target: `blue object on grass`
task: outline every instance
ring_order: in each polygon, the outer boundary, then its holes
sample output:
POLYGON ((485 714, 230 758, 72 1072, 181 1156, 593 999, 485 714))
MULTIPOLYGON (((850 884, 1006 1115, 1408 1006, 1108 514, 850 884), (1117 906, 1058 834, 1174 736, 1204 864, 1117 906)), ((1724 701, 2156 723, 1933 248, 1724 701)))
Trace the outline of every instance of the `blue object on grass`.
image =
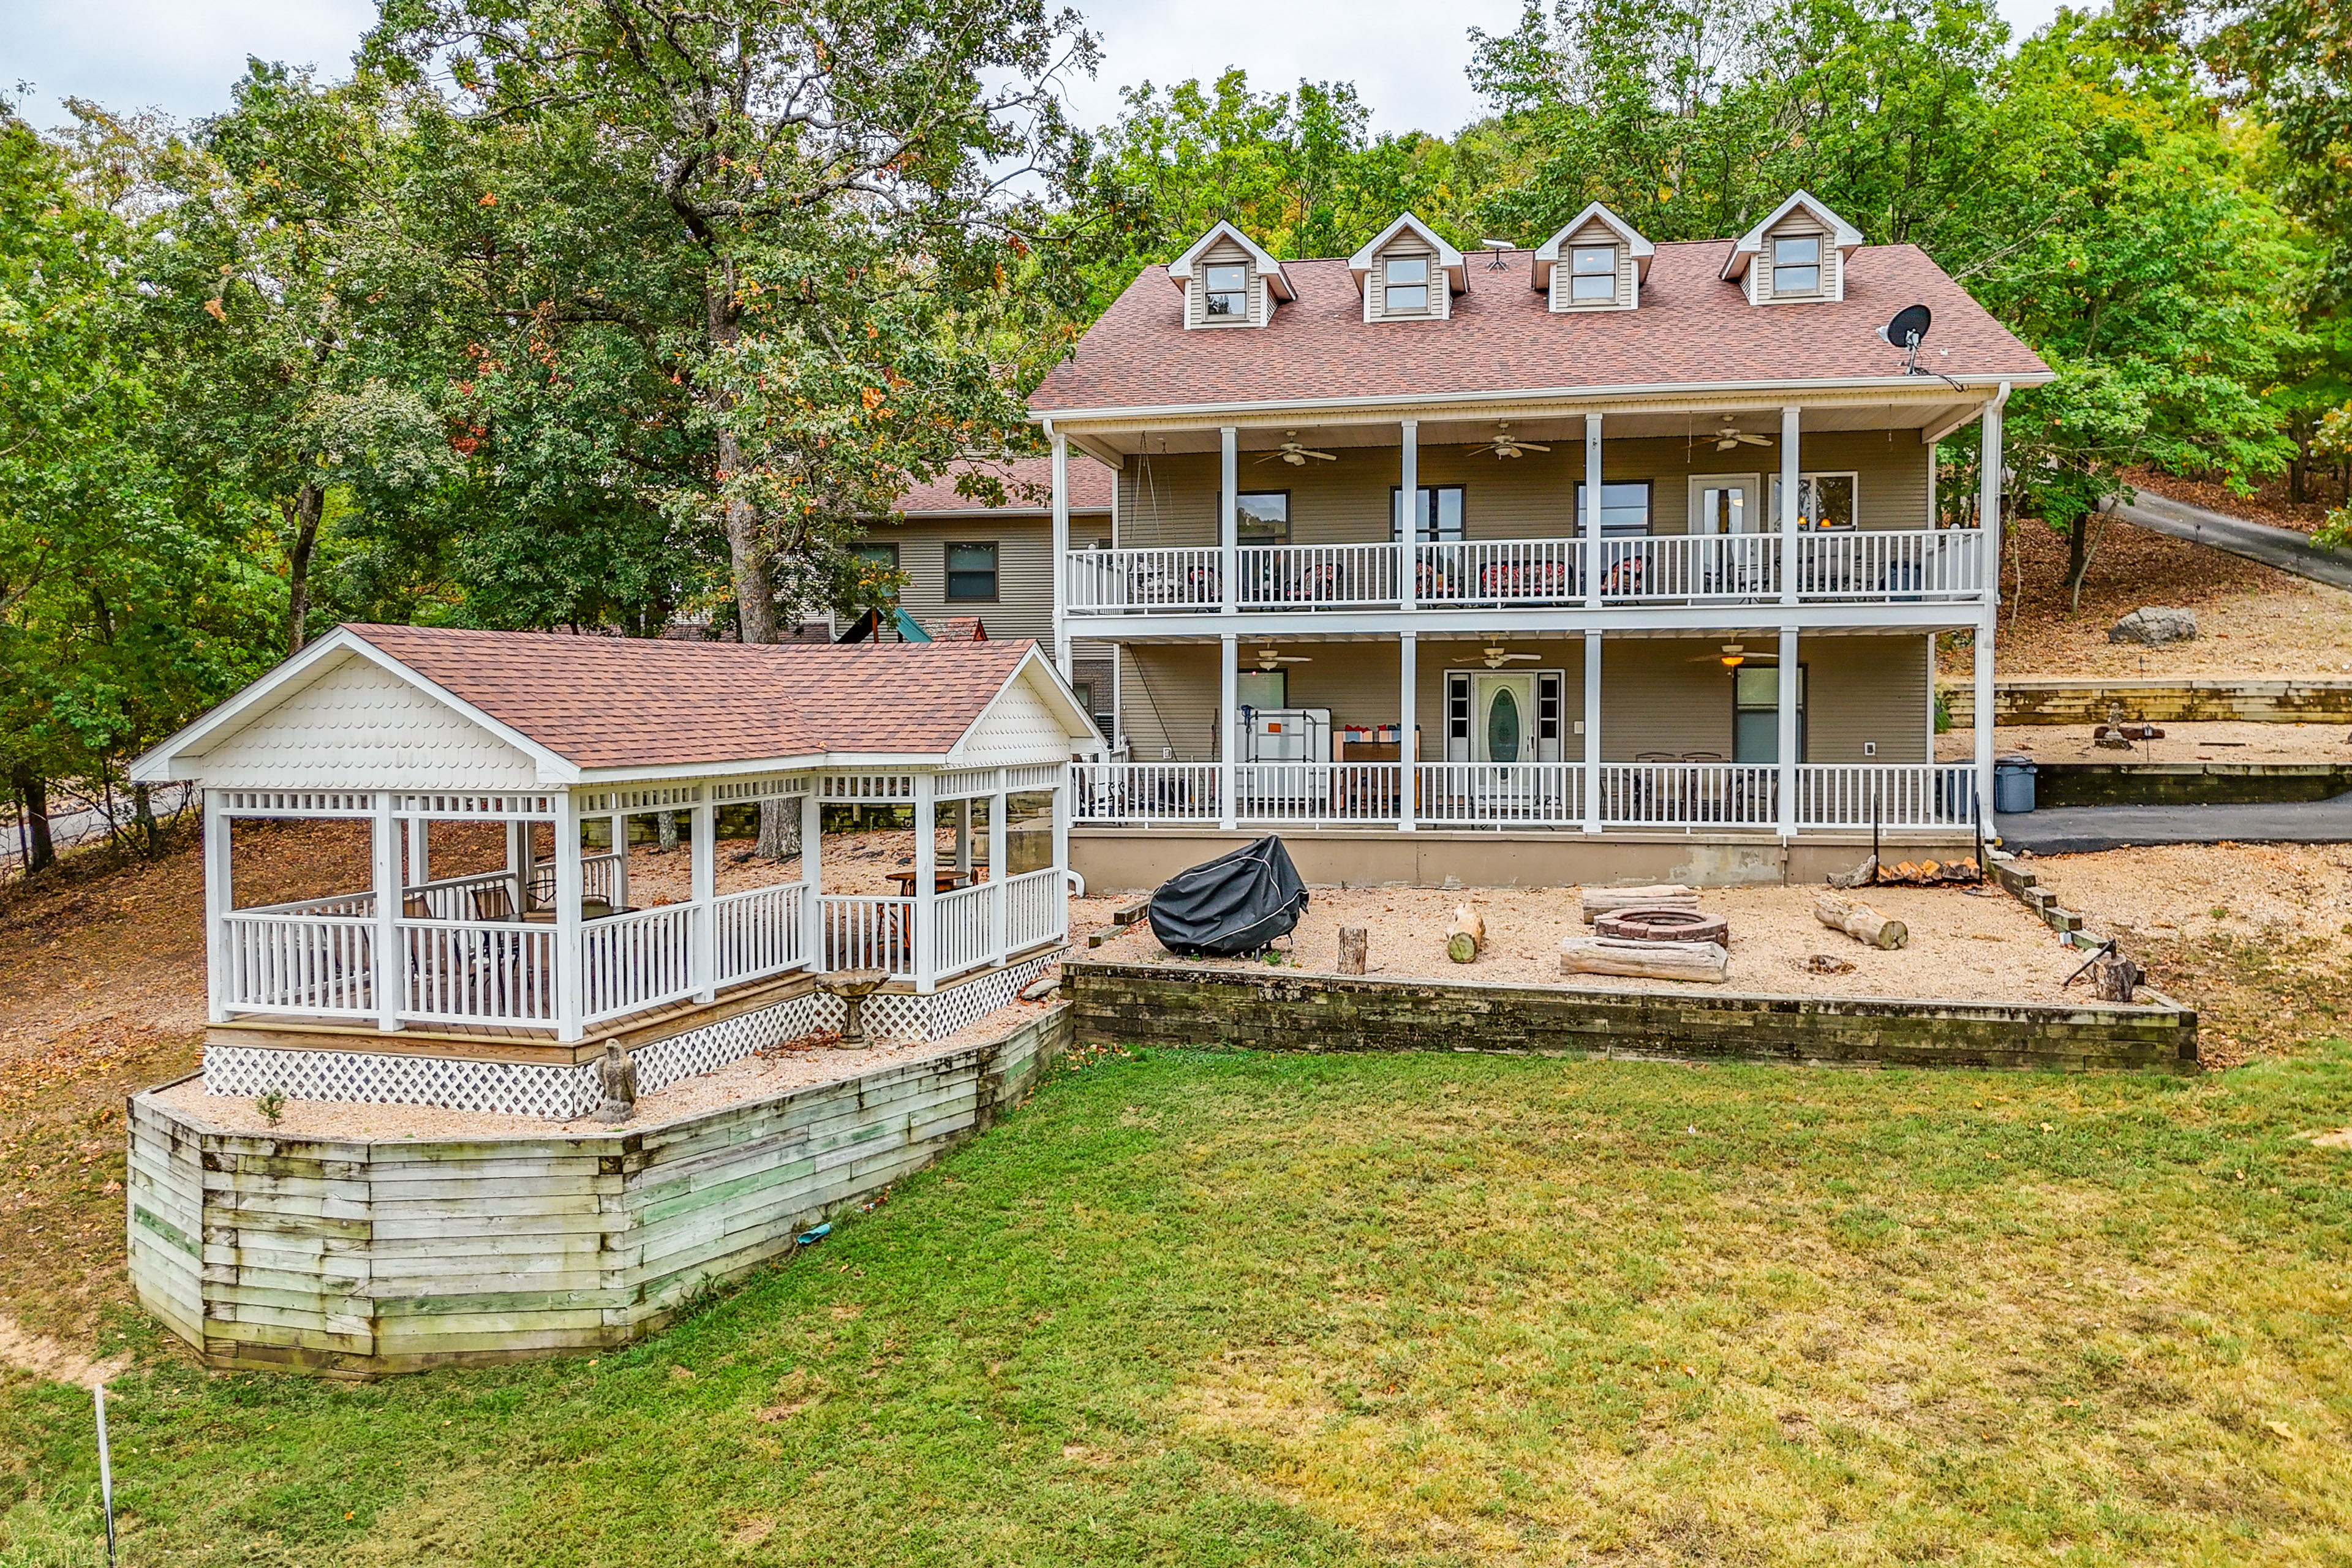
POLYGON ((809 1231, 798 1235, 795 1239, 798 1246, 809 1246, 820 1241, 829 1235, 831 1227, 829 1222, 821 1225, 809 1231))

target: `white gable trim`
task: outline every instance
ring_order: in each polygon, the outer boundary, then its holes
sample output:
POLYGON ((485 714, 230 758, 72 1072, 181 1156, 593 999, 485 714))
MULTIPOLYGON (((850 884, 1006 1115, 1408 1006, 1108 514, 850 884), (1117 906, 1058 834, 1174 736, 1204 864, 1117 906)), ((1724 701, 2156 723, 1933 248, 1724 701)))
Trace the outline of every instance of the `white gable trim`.
POLYGON ((1258 275, 1265 279, 1268 288, 1280 300, 1292 300, 1296 297, 1279 261, 1229 221, 1221 220, 1169 265, 1167 276, 1181 289, 1188 289, 1201 257, 1222 238, 1231 239, 1247 252, 1258 275))
POLYGON ((1799 189, 1737 241, 1719 276, 1727 280, 1740 278, 1748 269, 1749 262, 1759 254, 1767 234, 1784 218, 1801 206, 1830 230, 1832 242, 1843 258, 1864 244, 1862 233, 1809 193, 1799 189))
POLYGON ((201 756, 212 744, 234 735, 349 657, 357 657, 396 677, 530 758, 543 784, 562 784, 577 782, 582 771, 566 758, 462 700, 368 642, 347 626, 339 626, 134 761, 128 772, 133 783, 157 783, 202 777, 201 756))
POLYGON ((1635 263, 1637 279, 1644 281, 1656 247, 1630 225, 1601 202, 1594 201, 1557 231, 1533 255, 1532 286, 1538 290, 1549 289, 1551 272, 1570 237, 1596 219, 1617 234, 1627 247, 1635 263))
POLYGON ((1435 252, 1439 266, 1445 271, 1451 293, 1464 293, 1468 288, 1464 255, 1436 234, 1409 211, 1400 216, 1349 258, 1348 268, 1360 292, 1365 286, 1365 279, 1383 249, 1402 233, 1411 230, 1435 252))
POLYGON ((1057 668, 1034 644, 946 754, 941 765, 950 768, 965 764, 968 748, 1009 691, 1018 684, 1028 684, 1060 721, 1070 742, 1101 752, 1108 750, 1108 743, 1057 668))

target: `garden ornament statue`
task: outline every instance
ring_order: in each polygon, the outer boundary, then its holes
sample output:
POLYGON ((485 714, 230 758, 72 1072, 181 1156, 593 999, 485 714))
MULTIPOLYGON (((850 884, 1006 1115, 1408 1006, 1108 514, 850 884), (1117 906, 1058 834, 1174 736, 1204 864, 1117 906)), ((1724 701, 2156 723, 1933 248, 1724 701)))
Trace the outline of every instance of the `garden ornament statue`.
POLYGON ((633 1058, 616 1037, 606 1040, 604 1052, 596 1068, 603 1098, 596 1112, 597 1120, 612 1125, 627 1121, 633 1113, 637 1092, 637 1068, 633 1058))
POLYGON ((817 983, 821 989, 837 997, 844 1003, 844 1014, 837 1047, 843 1049, 863 1048, 869 1043, 864 1024, 863 1010, 866 998, 889 980, 887 970, 836 971, 820 977, 817 983))

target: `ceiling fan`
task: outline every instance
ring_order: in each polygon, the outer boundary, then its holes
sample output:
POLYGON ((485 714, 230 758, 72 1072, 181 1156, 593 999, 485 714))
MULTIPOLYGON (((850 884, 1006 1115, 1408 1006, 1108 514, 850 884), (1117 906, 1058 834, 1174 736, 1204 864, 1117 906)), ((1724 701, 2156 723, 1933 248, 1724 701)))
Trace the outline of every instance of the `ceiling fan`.
POLYGON ((1281 654, 1275 647, 1269 646, 1258 650, 1255 657, 1260 671, 1271 672, 1278 665, 1312 662, 1312 657, 1281 654))
POLYGON ((1500 646, 1489 646, 1484 649, 1484 662, 1488 669, 1500 669, 1506 663, 1513 661, 1530 661, 1539 659, 1541 656, 1538 653, 1510 651, 1500 646))
POLYGON ((1510 436, 1507 422, 1498 422, 1496 434, 1492 437, 1465 448, 1467 452, 1489 451, 1498 458, 1516 458, 1527 450, 1549 453, 1549 446, 1523 440, 1510 436))
POLYGON ((1772 445, 1770 437, 1741 431, 1737 427, 1735 416, 1726 413, 1721 428, 1713 433, 1717 450, 1728 451, 1742 444, 1759 446, 1772 445))
POLYGON ((1309 458, 1329 461, 1338 460, 1335 454, 1307 449, 1296 438, 1296 429, 1286 431, 1286 440, 1276 449, 1256 459, 1257 464, 1278 458, 1293 466, 1304 467, 1309 458))
POLYGON ((1704 654, 1693 657, 1687 662, 1718 662, 1726 670, 1733 670, 1748 662, 1771 663, 1777 664, 1778 655, 1774 653, 1752 655, 1746 652, 1742 644, 1735 642, 1722 644, 1719 654, 1704 654))

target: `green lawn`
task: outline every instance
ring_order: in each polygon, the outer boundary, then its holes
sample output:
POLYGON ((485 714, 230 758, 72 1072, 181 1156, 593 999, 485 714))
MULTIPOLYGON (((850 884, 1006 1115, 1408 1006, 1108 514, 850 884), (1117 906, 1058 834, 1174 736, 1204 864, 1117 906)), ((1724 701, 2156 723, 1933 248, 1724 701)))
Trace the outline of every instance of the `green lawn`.
MULTIPOLYGON (((1057 1070, 1027 1108, 788 1267, 768 1271, 661 1340, 605 1359, 357 1386, 196 1372, 157 1345, 113 1390, 116 1477, 131 1563, 2342 1563, 2352 1557, 2351 1154, 2295 1137, 2352 1121, 2352 1048, 2339 1044, 2204 1079, 1687 1068, 1439 1055, 1351 1058, 1157 1054, 1057 1070)), ((19 1377, 0 1385, 0 1563, 90 1563, 95 1490, 86 1396, 19 1377)))

